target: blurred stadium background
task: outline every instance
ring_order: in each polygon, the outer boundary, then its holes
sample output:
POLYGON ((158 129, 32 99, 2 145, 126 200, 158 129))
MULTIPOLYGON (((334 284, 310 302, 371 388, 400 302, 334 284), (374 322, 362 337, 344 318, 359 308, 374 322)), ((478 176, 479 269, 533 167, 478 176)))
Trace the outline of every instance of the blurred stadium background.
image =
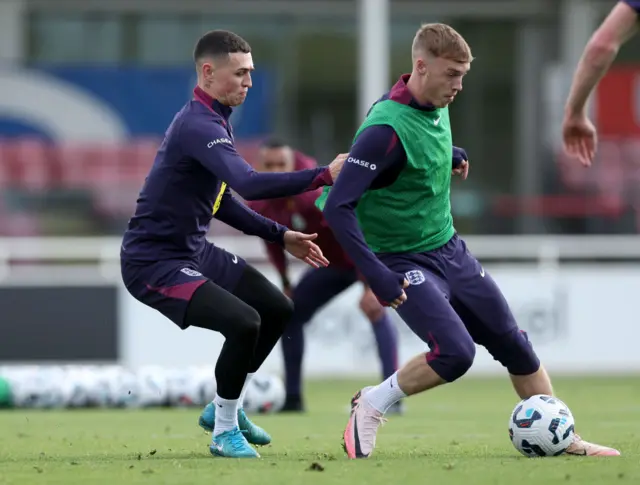
MULTIPOLYGON (((409 45, 421 21, 450 23, 468 40, 476 58, 461 95, 451 107, 455 142, 471 155, 470 179, 454 183, 453 204, 456 226, 502 286, 520 321, 550 369, 556 373, 633 372, 640 370, 636 298, 640 283, 640 129, 639 100, 640 40, 625 47, 599 88, 592 107, 602 139, 596 165, 589 171, 562 156, 559 139, 562 110, 572 71, 589 36, 613 5, 614 1, 566 0, 180 0, 0 0, 0 365, 112 365, 130 369, 210 367, 221 339, 192 329, 182 333, 162 317, 130 298, 121 287, 118 262, 120 238, 164 131, 176 111, 189 99, 196 79, 190 56, 197 37, 214 28, 234 30, 252 43, 256 72, 248 100, 233 116, 240 151, 253 163, 261 138, 276 133, 324 164, 346 149, 368 105, 410 68, 409 45), (620 339, 615 346, 603 344, 602 323, 620 339)), ((361 288, 353 288, 322 311, 309 326, 305 365, 308 377, 369 377, 378 366, 372 334, 353 302, 361 288)), ((246 258, 277 281, 259 241, 214 223, 210 239, 246 258)), ((424 348, 401 323, 403 360, 424 348)), ((485 353, 479 353, 475 373, 493 373, 501 370, 485 353)), ((282 358, 276 349, 265 365, 267 375, 280 375, 282 358)))

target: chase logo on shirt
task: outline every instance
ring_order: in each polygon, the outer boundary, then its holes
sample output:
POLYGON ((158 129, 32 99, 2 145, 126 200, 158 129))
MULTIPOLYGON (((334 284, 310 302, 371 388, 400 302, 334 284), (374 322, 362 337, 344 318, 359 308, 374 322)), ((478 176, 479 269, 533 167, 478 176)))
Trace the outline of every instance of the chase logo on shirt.
POLYGON ((369 168, 371 170, 376 170, 377 167, 376 164, 370 164, 369 162, 362 160, 357 159, 352 157, 348 157, 347 160, 348 163, 352 163, 358 165, 359 165, 365 168, 369 168))
POLYGON ((234 143, 228 138, 218 138, 208 143, 206 147, 211 148, 216 145, 221 144, 227 144, 231 145, 234 143))

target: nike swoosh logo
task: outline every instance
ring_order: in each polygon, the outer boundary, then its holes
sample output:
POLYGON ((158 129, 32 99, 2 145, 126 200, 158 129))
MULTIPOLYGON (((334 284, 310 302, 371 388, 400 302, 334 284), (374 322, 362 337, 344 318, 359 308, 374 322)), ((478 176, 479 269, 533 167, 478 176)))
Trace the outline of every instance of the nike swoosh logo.
POLYGON ((436 125, 438 125, 441 118, 442 117, 438 117, 434 122, 434 125, 438 126, 436 125))
POLYGON ((566 454, 577 456, 587 456, 587 454, 586 450, 582 449, 580 453, 576 452, 571 452, 565 451, 565 455, 566 454))
POLYGON ((234 264, 237 264, 238 260, 237 256, 234 253, 232 256, 232 260, 234 264))
POLYGON ((356 458, 366 458, 367 456, 362 451, 360 444, 360 440, 358 430, 357 422, 357 418, 354 412, 354 432, 355 452, 356 458))
POLYGON ((485 272, 484 268, 481 268, 480 275, 480 276, 484 278, 485 276, 485 272))

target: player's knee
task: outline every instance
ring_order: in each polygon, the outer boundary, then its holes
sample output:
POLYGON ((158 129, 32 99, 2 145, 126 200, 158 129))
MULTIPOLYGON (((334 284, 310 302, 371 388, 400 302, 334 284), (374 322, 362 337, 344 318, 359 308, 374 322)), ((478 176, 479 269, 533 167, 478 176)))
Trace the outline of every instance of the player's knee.
POLYGON ((283 331, 286 326, 288 325, 291 320, 294 313, 294 306, 292 300, 287 297, 283 294, 280 298, 274 299, 271 310, 270 310, 273 316, 273 320, 281 325, 283 331))
POLYGON ((450 375, 451 381, 456 380, 466 374, 473 364, 475 357, 476 349, 472 341, 470 345, 459 346, 459 349, 448 357, 448 364, 450 368, 450 375))
POLYGON ((516 327, 497 339, 491 345, 487 345, 487 349, 494 359, 501 363, 508 371, 511 375, 529 375, 534 373, 540 368, 540 362, 525 332, 516 327))
POLYGON ((280 310, 283 317, 290 319, 294 312, 294 305, 292 299, 288 298, 289 297, 284 296, 279 303, 280 310))
POLYGON ((360 308, 368 320, 373 324, 378 321, 383 317, 384 313, 384 309, 381 305, 373 306, 369 304, 363 304, 363 302, 360 302, 360 308))
POLYGON ((249 341, 255 341, 258 337, 261 324, 261 319, 259 314, 254 308, 249 307, 244 309, 235 316, 232 327, 237 338, 249 341))
POLYGON ((360 309, 372 324, 378 321, 384 316, 384 309, 375 296, 371 290, 366 290, 362 296, 359 303, 359 307, 360 309))
POLYGON ((434 371, 444 380, 448 382, 452 382, 465 375, 472 365, 474 361, 476 353, 476 348, 474 343, 470 336, 466 336, 469 338, 463 338, 455 342, 443 347, 441 346, 431 347, 432 349, 427 355, 427 361, 434 371))

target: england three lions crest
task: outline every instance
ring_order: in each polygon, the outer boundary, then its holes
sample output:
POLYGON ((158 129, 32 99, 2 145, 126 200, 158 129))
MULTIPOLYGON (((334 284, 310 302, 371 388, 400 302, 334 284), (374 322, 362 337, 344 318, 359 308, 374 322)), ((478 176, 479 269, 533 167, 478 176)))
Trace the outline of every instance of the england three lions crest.
POLYGON ((412 270, 405 273, 405 276, 408 281, 410 285, 419 285, 425 282, 425 277, 422 271, 418 270, 412 270))

